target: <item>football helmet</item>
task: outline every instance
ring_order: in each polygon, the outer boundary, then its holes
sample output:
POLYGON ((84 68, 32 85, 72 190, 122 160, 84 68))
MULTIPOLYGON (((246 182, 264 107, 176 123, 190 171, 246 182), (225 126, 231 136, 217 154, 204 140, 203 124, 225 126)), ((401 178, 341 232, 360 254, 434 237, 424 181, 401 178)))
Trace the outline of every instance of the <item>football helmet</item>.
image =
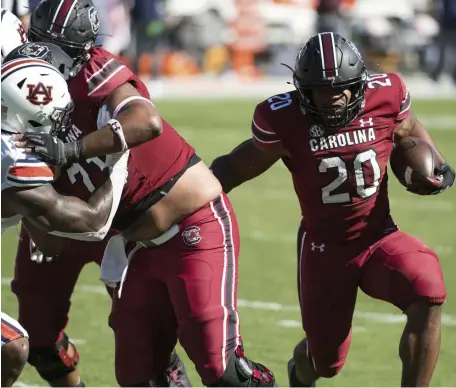
POLYGON ((98 12, 93 4, 91 0, 43 0, 34 10, 31 17, 28 35, 29 40, 35 42, 41 41, 53 43, 59 46, 73 59, 79 61, 84 61, 88 59, 88 52, 95 43, 99 31, 100 23, 98 12))
POLYGON ((300 103, 304 111, 316 115, 326 127, 336 129, 346 126, 358 115, 364 103, 365 87, 367 76, 367 70, 360 53, 352 42, 335 33, 328 32, 318 34, 310 38, 301 49, 298 54, 293 72, 293 82, 299 93, 300 103), (344 108, 329 106, 322 108, 317 107, 312 97, 312 89, 317 87, 329 87, 341 90, 347 89, 351 90, 351 97, 344 108))
POLYGON ((3 8, 1 8, 1 20, 0 29, 1 49, 2 63, 5 56, 9 54, 12 50, 21 45, 27 42, 27 35, 22 24, 18 18, 14 14, 3 8))
POLYGON ((30 58, 41 59, 49 63, 59 70, 67 82, 77 74, 78 70, 78 66, 73 59, 58 46, 48 42, 30 42, 16 48, 12 51, 4 58, 4 62, 7 62, 11 60, 22 58, 30 58))
POLYGON ((73 110, 73 105, 66 81, 58 70, 47 62, 40 59, 21 58, 4 63, 1 68, 2 79, 1 86, 1 108, 2 130, 16 133, 31 132, 40 132, 58 134, 66 130, 71 124, 70 117, 73 110))

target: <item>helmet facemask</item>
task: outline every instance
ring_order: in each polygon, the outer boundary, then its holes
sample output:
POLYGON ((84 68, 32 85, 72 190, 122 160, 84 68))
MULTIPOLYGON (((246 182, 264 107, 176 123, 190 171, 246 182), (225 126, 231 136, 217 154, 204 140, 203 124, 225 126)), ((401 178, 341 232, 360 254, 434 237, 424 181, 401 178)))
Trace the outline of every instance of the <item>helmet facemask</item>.
POLYGON ((299 94, 300 104, 302 108, 306 113, 310 113, 316 116, 324 126, 330 129, 336 130, 346 126, 357 116, 361 109, 364 101, 365 89, 365 83, 366 75, 354 80, 347 82, 335 84, 329 83, 318 85, 305 85, 301 83, 296 73, 294 73, 293 82, 299 94), (340 89, 347 100, 344 107, 340 107, 329 104, 327 106, 317 107, 312 96, 312 90, 317 87, 327 87, 336 89, 340 89), (351 93, 350 99, 343 91, 349 89, 351 93))
POLYGON ((62 138, 67 135, 68 130, 72 127, 71 116, 74 109, 74 105, 72 101, 70 101, 65 108, 55 108, 51 114, 50 119, 52 123, 52 128, 50 134, 58 137, 62 138))

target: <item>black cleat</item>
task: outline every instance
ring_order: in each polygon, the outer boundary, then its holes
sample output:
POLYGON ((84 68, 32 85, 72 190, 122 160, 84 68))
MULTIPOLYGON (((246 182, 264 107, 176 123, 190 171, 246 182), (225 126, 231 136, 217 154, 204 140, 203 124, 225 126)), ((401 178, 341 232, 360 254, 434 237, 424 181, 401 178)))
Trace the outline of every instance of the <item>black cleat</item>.
POLYGON ((192 387, 191 383, 187 375, 185 366, 183 362, 179 357, 174 349, 170 359, 170 365, 166 372, 169 387, 192 387))
POLYGON ((316 387, 316 383, 315 382, 311 385, 306 385, 300 382, 297 377, 296 374, 296 367, 295 362, 293 358, 291 358, 288 362, 288 369, 289 387, 316 387))

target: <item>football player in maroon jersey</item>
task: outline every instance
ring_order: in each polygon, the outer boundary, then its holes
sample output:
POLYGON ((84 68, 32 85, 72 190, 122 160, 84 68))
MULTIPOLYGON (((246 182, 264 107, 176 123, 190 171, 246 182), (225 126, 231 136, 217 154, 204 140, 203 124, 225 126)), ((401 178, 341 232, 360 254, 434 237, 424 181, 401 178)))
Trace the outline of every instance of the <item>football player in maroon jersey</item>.
MULTIPOLYGON (((281 158, 291 173, 303 218, 298 234, 298 288, 303 327, 307 337, 297 345, 288 366, 290 386, 312 386, 319 377, 331 378, 341 371, 346 358, 350 342, 352 320, 358 288, 371 297, 386 301, 401 309, 408 318, 399 346, 402 363, 402 386, 428 386, 439 354, 441 313, 446 291, 437 255, 421 241, 399 230, 390 215, 386 167, 394 142, 406 136, 416 136, 436 147, 429 135, 411 111, 410 95, 400 77, 393 73, 368 75, 362 57, 353 43, 334 33, 321 33, 311 38, 300 50, 293 73, 295 90, 271 97, 257 105, 252 120, 252 138, 242 143, 230 153, 214 160, 211 168, 222 184, 225 192, 263 173, 281 158)), ((439 154, 441 161, 434 174, 440 177, 422 189, 424 194, 437 194, 454 183, 454 172, 439 154)))
MULTIPOLYGON (((203 383, 208 386, 275 386, 274 376, 268 369, 244 357, 236 304, 239 236, 235 215, 217 180, 191 147, 157 112, 143 83, 116 58, 100 48, 85 50, 94 42, 88 41, 86 46, 70 35, 70 31, 80 32, 82 20, 92 20, 92 31, 97 29, 89 1, 50 0, 40 4, 31 19, 31 40, 52 40, 70 54, 76 49, 79 58, 86 58, 70 82, 70 91, 75 102, 74 125, 63 141, 43 134, 27 137, 34 145, 33 150, 49 163, 69 165, 66 173, 55 186, 84 198, 98 185, 100 170, 104 168, 103 155, 130 150, 127 181, 113 225, 121 235, 113 236, 108 242, 101 268, 101 277, 111 285, 118 283, 109 322, 114 331, 116 347, 116 376, 120 386, 149 386, 153 384, 166 385, 173 382, 174 370, 167 372, 168 380, 162 378, 169 363, 169 357, 178 339, 194 363, 203 383), (39 29, 39 14, 42 19, 51 17, 51 25, 39 29), (78 18, 70 17, 74 9, 78 18)), ((59 328, 44 339, 42 329, 40 339, 50 353, 56 332, 63 333, 69 306, 68 300, 82 266, 88 261, 101 260, 104 245, 97 248, 70 245, 71 252, 65 253, 65 272, 59 259, 41 267, 43 278, 52 278, 54 283, 49 287, 37 278, 36 266, 28 258, 28 246, 21 243, 19 255, 26 258, 18 258, 13 288, 20 300, 20 321, 33 311, 31 304, 49 297, 49 292, 62 294, 57 317, 49 311, 48 321, 41 326, 59 328), (68 271, 68 255, 72 255, 73 270, 68 271)), ((74 346, 69 345, 68 338, 62 334, 57 338, 61 341, 58 355, 65 365, 58 370, 62 378, 72 377, 76 359, 74 346)), ((39 371, 43 359, 39 355, 32 360, 39 371)), ((40 372, 49 382, 51 375, 44 367, 40 372)), ((179 385, 186 385, 189 381, 179 381, 179 385)))
MULTIPOLYGON (((108 155, 110 149, 118 150, 126 144, 131 147, 158 136, 161 132, 161 122, 155 118, 154 107, 148 102, 149 96, 145 87, 119 59, 99 47, 93 47, 99 28, 98 14, 91 1, 51 0, 40 3, 33 13, 29 30, 30 41, 43 41, 55 43, 66 51, 74 60, 72 70, 66 61, 64 74, 69 80, 70 92, 75 104, 75 111, 72 116, 73 128, 67 133, 65 146, 73 153, 83 149, 90 153, 91 144, 104 147, 108 155), (122 110, 118 118, 124 128, 120 138, 109 123, 96 132, 102 137, 91 141, 90 133, 96 129, 98 111, 102 104, 122 110), (88 134, 89 142, 83 144, 80 138, 88 134)), ((11 286, 19 300, 19 320, 27 328, 31 338, 29 362, 36 367, 41 376, 53 386, 75 386, 82 383, 76 366, 79 358, 76 348, 69 340, 64 330, 67 325, 71 296, 80 273, 86 264, 93 262, 101 264, 106 241, 96 242, 71 241, 57 259, 41 267, 30 259, 43 258, 23 227, 16 262, 15 277, 11 286)), ((73 193, 86 200, 98 182, 105 166, 103 158, 94 158, 88 163, 73 164, 59 182, 59 189, 73 193)), ((168 375, 172 384, 190 386, 184 366, 174 350, 169 360, 168 375)), ((48 256, 52 256, 55 247, 55 239, 48 238, 48 245, 48 256)), ((46 243, 45 239, 40 238, 40 243, 46 243)), ((60 157, 67 157, 61 152, 60 157)))

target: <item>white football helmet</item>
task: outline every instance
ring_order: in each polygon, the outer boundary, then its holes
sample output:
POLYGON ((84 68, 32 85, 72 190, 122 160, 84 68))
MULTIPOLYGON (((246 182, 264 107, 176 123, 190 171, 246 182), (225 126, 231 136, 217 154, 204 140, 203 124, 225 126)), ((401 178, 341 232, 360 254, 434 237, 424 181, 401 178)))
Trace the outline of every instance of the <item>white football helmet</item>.
POLYGON ((15 15, 9 11, 1 7, 1 22, 0 29, 1 49, 2 63, 4 57, 10 52, 17 47, 28 42, 27 35, 23 26, 19 19, 15 15))
POLYGON ((4 63, 1 68, 1 109, 2 129, 10 132, 21 133, 28 131, 50 133, 57 135, 67 129, 71 124, 70 116, 73 110, 73 105, 66 81, 58 70, 47 62, 39 59, 29 58, 20 58, 4 63))

